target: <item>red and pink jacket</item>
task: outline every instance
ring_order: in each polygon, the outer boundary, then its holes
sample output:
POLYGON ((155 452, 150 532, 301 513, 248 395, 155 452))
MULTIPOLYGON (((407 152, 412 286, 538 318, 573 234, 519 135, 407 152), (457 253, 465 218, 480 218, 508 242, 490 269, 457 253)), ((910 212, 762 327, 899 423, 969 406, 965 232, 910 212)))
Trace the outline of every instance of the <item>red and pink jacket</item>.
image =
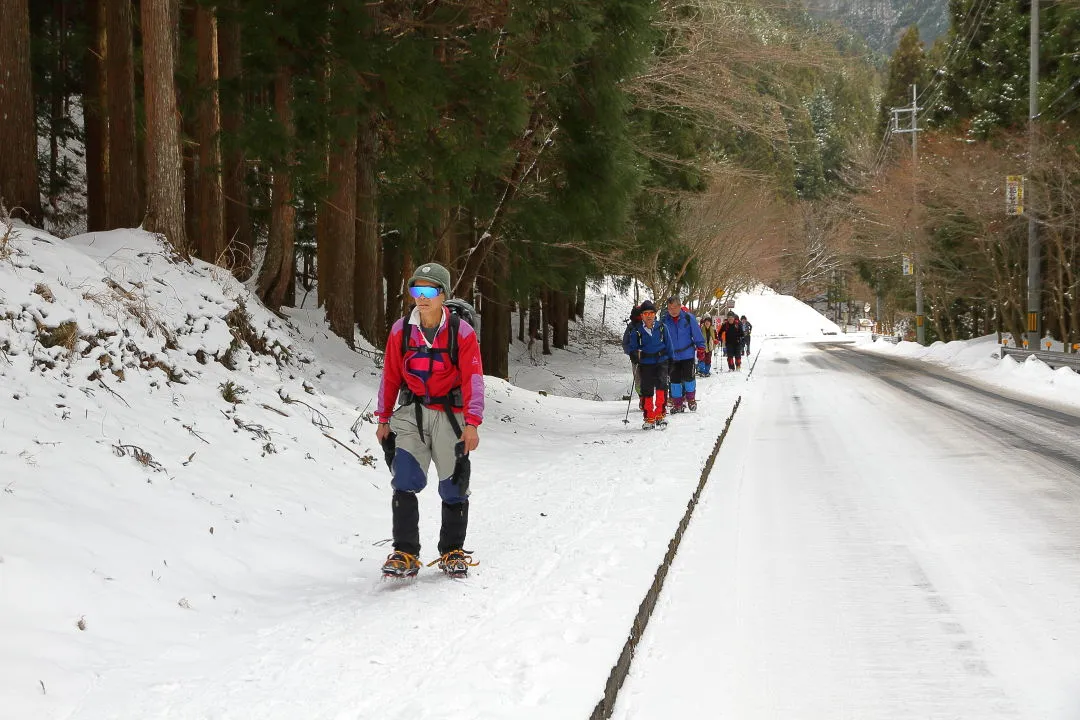
MULTIPOLYGON (((403 357, 401 351, 404 319, 399 319, 394 325, 387 340, 382 377, 379 388, 376 415, 380 422, 388 422, 394 410, 402 382, 420 399, 448 396, 455 388, 461 387, 464 418, 467 424, 479 426, 483 421, 484 401, 483 372, 477 336, 473 328, 464 320, 460 320, 457 337, 458 353, 458 368, 452 365, 448 350, 449 340, 449 310, 443 308, 443 318, 433 342, 429 344, 420 327, 419 311, 415 307, 409 319, 411 334, 408 345, 409 349, 403 357), (428 349, 443 350, 431 354, 428 349)), ((444 410, 442 404, 425 405, 433 409, 444 410)))

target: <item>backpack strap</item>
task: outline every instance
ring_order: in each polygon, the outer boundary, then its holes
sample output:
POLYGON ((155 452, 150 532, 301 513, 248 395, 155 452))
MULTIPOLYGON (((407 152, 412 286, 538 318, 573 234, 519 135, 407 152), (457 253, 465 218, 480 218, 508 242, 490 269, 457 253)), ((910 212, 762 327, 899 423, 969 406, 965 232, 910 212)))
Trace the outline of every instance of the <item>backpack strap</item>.
POLYGON ((685 320, 688 330, 690 330, 690 344, 684 347, 675 350, 676 353, 680 353, 685 351, 689 349, 694 346, 692 335, 692 330, 690 321, 689 317, 689 313, 685 312, 680 313, 685 320))
MULTIPOLYGON (((464 432, 454 415, 454 408, 462 405, 462 395, 460 385, 447 395, 426 399, 429 403, 441 405, 456 436, 460 439, 464 432)), ((459 367, 458 342, 460 317, 451 310, 448 322, 448 346, 446 350, 431 348, 432 352, 446 352, 455 368, 459 367)), ((406 385, 400 392, 400 405, 414 405, 416 422, 421 442, 424 441, 422 414, 425 399, 415 394, 406 385)), ((405 316, 402 331, 401 351, 403 359, 409 349, 412 328, 409 316, 405 316)))
MULTIPOLYGON (((458 338, 461 319, 457 314, 452 311, 449 313, 448 328, 448 345, 447 350, 431 349, 435 352, 447 352, 454 368, 459 366, 458 338)), ((401 346, 401 354, 403 358, 410 348, 411 333, 412 328, 408 314, 403 319, 401 346)))
POLYGON ((449 355, 451 363, 455 368, 459 367, 458 342, 458 338, 461 319, 457 313, 450 311, 448 325, 448 341, 449 355))
MULTIPOLYGON (((638 350, 639 358, 653 358, 658 357, 663 354, 662 352, 652 353, 644 353, 642 349, 644 345, 643 336, 640 326, 636 331, 639 348, 638 350)), ((653 328, 658 328, 660 341, 666 346, 666 331, 662 322, 658 322, 653 328)))

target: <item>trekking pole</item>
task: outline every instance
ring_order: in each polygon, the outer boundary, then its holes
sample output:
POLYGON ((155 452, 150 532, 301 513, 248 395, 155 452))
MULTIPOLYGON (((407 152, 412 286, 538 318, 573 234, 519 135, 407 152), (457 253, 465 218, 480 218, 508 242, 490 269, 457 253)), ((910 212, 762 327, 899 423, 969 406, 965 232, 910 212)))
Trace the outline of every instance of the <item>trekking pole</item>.
POLYGON ((635 389, 635 384, 633 375, 632 374, 631 385, 630 389, 628 393, 627 408, 625 417, 623 422, 627 425, 630 423, 628 419, 630 407, 634 393, 635 389))

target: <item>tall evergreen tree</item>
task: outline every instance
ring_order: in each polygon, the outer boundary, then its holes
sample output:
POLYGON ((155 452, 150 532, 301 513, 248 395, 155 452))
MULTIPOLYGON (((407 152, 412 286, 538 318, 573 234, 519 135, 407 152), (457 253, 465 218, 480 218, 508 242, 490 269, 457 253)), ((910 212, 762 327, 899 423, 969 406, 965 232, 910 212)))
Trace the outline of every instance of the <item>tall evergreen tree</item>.
MULTIPOLYGON (((326 271, 320 279, 320 303, 324 304, 331 329, 346 340, 349 345, 353 344, 355 321, 354 296, 354 278, 356 253, 357 163, 357 126, 354 116, 349 129, 338 130, 331 139, 328 157, 328 196, 319 209, 320 221, 325 220, 326 234, 319 239, 318 262, 326 271)), ((340 68, 334 72, 351 73, 348 68, 340 68)), ((335 78, 341 83, 344 78, 335 78)))
POLYGON ((223 7, 219 19, 218 48, 220 63, 223 158, 222 180, 225 205, 225 239, 230 245, 234 272, 239 279, 246 280, 252 272, 254 241, 251 219, 248 207, 250 201, 246 179, 246 161, 244 143, 243 37, 239 15, 238 0, 233 0, 223 7))
POLYGON ((892 117, 891 109, 895 107, 910 106, 912 99, 911 91, 912 85, 926 85, 927 68, 923 43, 919 39, 918 26, 912 25, 903 35, 889 62, 887 83, 880 104, 878 126, 879 132, 884 132, 892 117))
POLYGON ((293 109, 293 82, 291 66, 283 62, 278 68, 274 81, 274 117, 281 135, 282 156, 275 159, 272 169, 271 216, 266 253, 258 281, 259 296, 266 305, 275 310, 283 304, 293 283, 295 261, 296 211, 294 205, 293 170, 293 142, 295 135, 295 125, 293 109))
POLYGON ((195 31, 197 62, 197 90, 199 101, 196 123, 196 142, 198 146, 198 162, 194 212, 196 213, 198 233, 194 243, 199 254, 207 262, 216 263, 225 261, 224 201, 222 184, 220 139, 221 119, 218 83, 219 77, 217 16, 214 9, 199 5, 195 9, 195 31))
POLYGON ((172 0, 141 0, 144 73, 144 92, 146 108, 147 204, 146 230, 164 235, 178 252, 186 256, 189 251, 185 225, 185 206, 184 183, 174 74, 176 26, 171 11, 172 0))
POLYGON ((384 339, 383 286, 380 262, 380 242, 378 221, 377 152, 377 136, 373 113, 361 110, 357 135, 356 172, 356 209, 354 295, 355 319, 363 336, 378 347, 384 339))
MULTIPOLYGON (((138 227, 143 218, 142 196, 138 163, 135 91, 132 0, 103 0, 105 4, 107 45, 106 62, 108 112, 108 206, 109 214, 108 225, 113 228, 122 227, 138 227)), ((144 26, 144 57, 148 42, 144 26)), ((172 87, 170 71, 168 88, 172 87)))
POLYGON ((87 20, 88 40, 86 48, 83 97, 85 146, 86 152, 87 230, 91 232, 106 230, 108 226, 108 190, 107 186, 108 168, 108 127, 105 60, 106 44, 105 0, 87 0, 87 20))
POLYGON ((4 120, 0 124, 0 200, 12 213, 22 217, 32 224, 40 226, 43 220, 39 191, 34 97, 32 87, 31 56, 31 42, 29 30, 29 10, 27 0, 0 0, 0 106, 3 110, 4 120))

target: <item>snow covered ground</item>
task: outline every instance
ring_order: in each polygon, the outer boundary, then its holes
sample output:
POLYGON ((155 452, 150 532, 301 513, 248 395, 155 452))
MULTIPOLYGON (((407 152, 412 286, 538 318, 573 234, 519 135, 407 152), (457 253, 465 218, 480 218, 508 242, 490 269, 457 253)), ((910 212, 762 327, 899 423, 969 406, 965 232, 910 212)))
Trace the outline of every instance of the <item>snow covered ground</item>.
MULTIPOLYGON (((997 337, 992 335, 968 341, 938 342, 926 347, 910 342, 891 343, 880 340, 874 343, 869 336, 859 336, 859 348, 888 356, 919 360, 941 366, 985 384, 1007 391, 1048 401, 1080 407, 1080 374, 1067 368, 1053 369, 1035 357, 1020 361, 1012 357, 1001 358, 997 337)), ((1056 343, 1054 350, 1061 351, 1061 343, 1056 343)))
MULTIPOLYGON (((486 420, 474 462, 470 545, 481 564, 465 582, 451 582, 429 569, 411 584, 383 583, 378 575, 390 532, 389 484, 370 418, 379 372, 371 358, 352 352, 328 333, 319 312, 291 310, 284 319, 267 312, 228 274, 201 263, 181 265, 152 237, 133 231, 89 234, 65 240, 20 227, 0 257, 0 717, 19 720, 124 718, 558 718, 587 716, 594 705, 721 426, 746 380, 737 373, 701 382, 702 411, 676 418, 669 431, 645 437, 635 423, 622 423, 628 404, 546 396, 489 378, 486 420)), ((430 561, 437 532, 438 496, 431 488, 421 496, 422 534, 430 561)), ((612 362, 613 376, 591 361, 577 372, 617 388, 627 377, 621 354, 612 362)))
MULTIPOLYGON (((837 707, 871 708, 872 687, 826 671, 828 658, 846 658, 877 646, 849 645, 838 606, 873 624, 875 601, 913 602, 910 588, 859 584, 858 568, 891 582, 904 556, 892 543, 940 542, 951 559, 969 547, 965 532, 1025 573, 1025 547, 1039 550, 1030 592, 1002 597, 1030 603, 992 620, 1040 629, 1047 617, 1061 617, 1056 670, 1031 688, 1049 693, 1038 709, 1064 708, 1056 672, 1074 672, 1067 646, 1076 648, 1073 547, 1069 486, 1029 485, 1043 503, 1003 511, 989 526, 969 514, 955 536, 946 534, 948 502, 932 518, 936 533, 911 537, 888 534, 843 493, 814 494, 815 488, 858 467, 891 480, 870 507, 898 498, 913 505, 935 487, 935 475, 918 475, 915 485, 892 459, 900 438, 858 416, 844 433, 829 424, 815 446, 783 434, 818 422, 843 385, 801 389, 815 362, 782 354, 787 341, 759 342, 775 363, 764 377, 727 372, 700 382, 701 411, 673 418, 669 431, 646 434, 624 421, 629 373, 617 343, 631 300, 608 285, 592 291, 570 349, 540 358, 515 345, 509 384, 488 378, 486 420, 474 461, 470 545, 481 565, 459 583, 426 569, 415 582, 385 583, 378 576, 389 538, 389 477, 377 447, 371 415, 379 371, 371 354, 356 354, 328 332, 320 311, 268 312, 225 272, 204 264, 182 265, 155 238, 134 231, 88 234, 65 240, 21 227, 0 249, 0 719, 160 719, 579 718, 592 712, 724 420, 739 396, 747 398, 714 471, 721 486, 740 472, 739 495, 709 502, 708 513, 747 513, 755 533, 793 542, 732 566, 730 541, 746 549, 759 534, 730 538, 731 525, 695 544, 673 578, 740 579, 700 617, 726 623, 731 602, 777 613, 754 621, 765 662, 830 685, 837 707), (1059 543, 1044 544, 1032 517, 1059 522, 1059 543), (813 584, 854 589, 840 604, 813 584), (794 578, 770 573, 776 558, 804 573, 794 578), (792 621, 824 613, 805 638, 792 621), (603 329, 599 323, 604 294, 610 297, 603 329)), ((781 296, 762 294, 735 303, 755 324, 755 336, 821 336, 829 321, 781 296)), ((626 718, 671 717, 681 699, 702 699, 688 673, 647 701, 643 679, 662 679, 653 644, 627 689, 626 718)), ((432 559, 440 503, 432 488, 420 496, 424 558, 432 559)), ((988 591, 972 572, 959 573, 961 588, 936 575, 945 566, 929 562, 927 574, 963 610, 963 592, 988 591)), ((710 708, 726 701, 715 670, 732 664, 727 655, 709 667, 710 708)), ((989 655, 956 650, 995 671, 1007 645, 987 643, 989 655)), ((958 686, 978 709, 999 707, 971 693, 1001 688, 988 681, 958 686)), ((988 629, 965 615, 958 623, 978 650, 988 629)), ((677 651, 732 647, 728 641, 702 643, 711 624, 677 651)), ((770 692, 750 665, 739 665, 748 692, 770 692)), ((907 639, 913 620, 904 614, 887 640, 907 639)), ((934 687, 936 668, 926 664, 918 692, 934 687)), ((680 629, 670 609, 650 627, 680 629)), ((786 717, 877 717, 853 714, 798 714, 796 704, 786 717)), ((999 635, 1022 649, 1021 635, 999 635)), ((925 657, 945 663, 940 647, 925 657)), ((964 453, 981 453, 968 437, 964 453)), ((968 512, 989 507, 989 495, 968 512)))

